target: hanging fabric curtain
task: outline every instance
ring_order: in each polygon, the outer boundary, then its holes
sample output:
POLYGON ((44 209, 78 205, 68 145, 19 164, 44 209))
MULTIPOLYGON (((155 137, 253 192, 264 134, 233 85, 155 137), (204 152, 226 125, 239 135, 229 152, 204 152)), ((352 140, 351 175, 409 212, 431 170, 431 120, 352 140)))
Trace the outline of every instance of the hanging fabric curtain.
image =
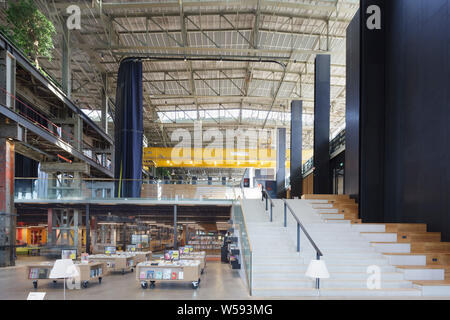
POLYGON ((143 136, 143 100, 142 77, 142 62, 135 59, 126 59, 121 62, 119 70, 118 77, 116 95, 115 126, 115 164, 114 169, 116 182, 115 193, 115 197, 125 197, 136 198, 140 197, 142 180, 142 158, 143 136))

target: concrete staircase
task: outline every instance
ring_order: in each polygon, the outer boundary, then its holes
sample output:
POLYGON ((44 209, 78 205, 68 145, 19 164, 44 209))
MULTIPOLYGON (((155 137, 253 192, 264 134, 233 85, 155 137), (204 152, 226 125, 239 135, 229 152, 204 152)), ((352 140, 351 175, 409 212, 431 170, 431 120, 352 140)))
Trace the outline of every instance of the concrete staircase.
POLYGON ((253 252, 252 269, 252 295, 258 297, 301 297, 310 296, 337 297, 404 297, 428 295, 450 296, 450 292, 444 284, 433 287, 414 284, 413 280, 427 281, 432 280, 444 280, 445 270, 438 268, 417 268, 417 265, 424 265, 427 259, 420 255, 412 256, 406 255, 411 249, 409 243, 397 243, 394 235, 386 232, 386 224, 355 224, 328 204, 328 200, 287 200, 324 255, 321 259, 326 262, 330 275, 330 279, 322 279, 319 293, 315 288, 315 280, 304 276, 310 260, 315 259, 315 252, 302 232, 300 253, 296 253, 296 223, 291 214, 287 212, 288 228, 283 227, 284 209, 283 200, 274 200, 273 222, 269 222, 269 214, 265 212, 264 203, 260 200, 243 200, 242 207, 253 252), (369 289, 366 283, 372 274, 368 273, 369 266, 378 266, 381 277, 381 289, 369 289), (388 252, 393 254, 382 254, 388 252))

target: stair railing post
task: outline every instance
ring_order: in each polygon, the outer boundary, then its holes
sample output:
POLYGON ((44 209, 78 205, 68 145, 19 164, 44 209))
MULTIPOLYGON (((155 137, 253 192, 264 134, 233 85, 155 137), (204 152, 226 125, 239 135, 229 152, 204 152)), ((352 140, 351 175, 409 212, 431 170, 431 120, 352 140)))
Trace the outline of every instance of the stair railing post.
POLYGON ((284 204, 284 227, 287 227, 287 205, 285 201, 284 204))
MULTIPOLYGON (((316 289, 319 290, 320 288, 320 279, 318 278, 316 278, 316 289)), ((320 256, 318 252, 316 252, 316 260, 320 260, 320 256)))
POLYGON ((300 225, 301 224, 297 223, 297 252, 300 252, 300 232, 301 230, 300 225))
POLYGON ((271 202, 270 209, 270 222, 273 222, 273 205, 271 202))

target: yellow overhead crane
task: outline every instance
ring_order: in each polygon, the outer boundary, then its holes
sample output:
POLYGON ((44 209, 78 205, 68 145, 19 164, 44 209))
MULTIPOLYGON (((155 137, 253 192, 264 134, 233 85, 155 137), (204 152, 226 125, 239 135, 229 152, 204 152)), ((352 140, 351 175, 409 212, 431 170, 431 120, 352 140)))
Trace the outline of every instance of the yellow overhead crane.
MULTIPOLYGON (((143 149, 143 165, 149 167, 178 167, 187 168, 191 167, 200 168, 276 168, 276 149, 241 149, 219 148, 183 148, 179 147, 171 148, 149 147, 143 149)), ((313 150, 303 150, 302 157, 303 163, 312 157, 313 150)), ((290 150, 286 150, 286 167, 290 167, 290 150)))

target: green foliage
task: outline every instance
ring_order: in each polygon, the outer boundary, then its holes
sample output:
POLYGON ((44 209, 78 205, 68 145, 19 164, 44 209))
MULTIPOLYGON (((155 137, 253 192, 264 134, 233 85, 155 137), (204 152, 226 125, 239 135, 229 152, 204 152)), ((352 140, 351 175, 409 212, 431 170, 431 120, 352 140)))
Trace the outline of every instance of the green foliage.
POLYGON ((170 177, 170 172, 167 168, 157 167, 156 170, 156 175, 157 177, 162 179, 165 175, 166 176, 170 177))
POLYGON ((45 17, 38 9, 33 0, 20 0, 18 1, 9 1, 9 5, 6 11, 8 25, 6 29, 7 33, 25 53, 29 55, 34 59, 37 66, 38 66, 37 56, 43 56, 51 59, 54 47, 53 42, 53 37, 56 33, 56 30, 52 22, 45 17))

